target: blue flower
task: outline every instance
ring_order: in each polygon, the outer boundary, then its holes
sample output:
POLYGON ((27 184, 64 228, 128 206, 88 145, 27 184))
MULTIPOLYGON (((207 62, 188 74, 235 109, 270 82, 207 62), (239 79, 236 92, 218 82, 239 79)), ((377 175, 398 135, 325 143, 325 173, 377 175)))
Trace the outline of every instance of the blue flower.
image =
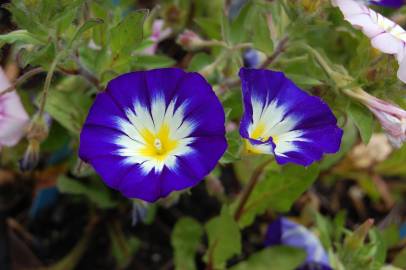
POLYGON ((224 110, 212 89, 203 77, 196 73, 187 73, 177 68, 169 68, 135 72, 122 75, 109 82, 106 90, 98 95, 88 115, 80 136, 79 156, 86 162, 90 163, 109 187, 119 190, 125 197, 136 198, 151 202, 166 196, 173 191, 188 188, 197 184, 214 168, 226 149, 225 130, 224 124, 225 120, 224 110))
POLYGON ((370 2, 371 4, 378 5, 387 7, 396 8, 400 8, 406 2, 403 0, 372 0, 367 2, 370 2))
POLYGON ((300 89, 282 73, 268 70, 241 68, 240 73, 242 84, 243 99, 245 111, 240 126, 240 134, 245 140, 247 150, 253 153, 274 155, 276 160, 280 164, 291 162, 306 166, 322 158, 323 153, 336 153, 339 149, 343 131, 337 126, 335 117, 327 105, 320 98, 311 96, 300 89))
POLYGON ((269 225, 265 241, 265 246, 284 245, 299 248, 305 250, 307 255, 305 262, 296 270, 332 270, 329 261, 327 253, 316 236, 304 227, 285 218, 279 218, 269 225))

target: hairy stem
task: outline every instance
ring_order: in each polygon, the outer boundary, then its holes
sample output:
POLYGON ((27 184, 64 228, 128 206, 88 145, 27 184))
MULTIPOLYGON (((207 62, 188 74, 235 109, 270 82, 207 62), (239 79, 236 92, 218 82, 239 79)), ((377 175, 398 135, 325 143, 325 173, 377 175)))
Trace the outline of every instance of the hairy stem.
POLYGON ((286 50, 287 45, 289 38, 286 36, 280 40, 280 41, 274 51, 264 62, 261 66, 262 70, 266 68, 276 60, 284 50, 286 50))
POLYGON ((54 73, 60 56, 58 54, 53 61, 47 74, 44 85, 43 92, 41 98, 39 110, 39 114, 38 115, 40 120, 42 117, 44 112, 46 101, 53 76, 54 73))
POLYGON ((7 88, 2 92, 0 93, 0 97, 6 94, 7 93, 14 91, 18 85, 20 85, 30 78, 37 74, 38 74, 44 71, 42 67, 38 67, 28 71, 19 77, 11 86, 7 88))
POLYGON ((250 196, 260 177, 263 171, 266 167, 269 164, 274 160, 272 159, 267 159, 267 160, 259 165, 254 171, 248 183, 245 187, 244 189, 240 200, 236 211, 234 215, 234 219, 238 222, 244 211, 245 204, 246 204, 250 196))

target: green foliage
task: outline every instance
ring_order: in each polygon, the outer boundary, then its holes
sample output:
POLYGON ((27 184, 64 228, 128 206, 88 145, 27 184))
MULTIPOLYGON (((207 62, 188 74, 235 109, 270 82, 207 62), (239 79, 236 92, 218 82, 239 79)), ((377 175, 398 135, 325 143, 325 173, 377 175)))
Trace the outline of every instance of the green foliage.
POLYGON ((134 70, 135 69, 144 68, 146 69, 161 68, 169 67, 173 66, 176 62, 171 58, 167 56, 163 55, 140 55, 139 57, 138 55, 133 65, 134 70))
POLYGON ((221 212, 220 216, 214 218, 209 221, 205 226, 206 231, 208 236, 209 246, 205 256, 205 261, 216 269, 224 269, 225 264, 228 259, 235 255, 239 255, 241 252, 241 233, 239 229, 238 225, 233 218, 229 213, 228 209, 224 207, 221 212))
POLYGON ((376 171, 384 175, 391 176, 402 176, 406 175, 406 166, 404 166, 406 158, 406 147, 405 145, 400 149, 396 150, 389 158, 380 164, 376 167, 376 171))
POLYGON ((173 230, 171 238, 171 242, 174 249, 174 262, 176 270, 191 270, 196 269, 195 260, 195 256, 201 239, 203 235, 203 228, 200 223, 195 220, 191 218, 186 217, 178 220, 173 230))
MULTIPOLYGON (((47 112, 66 129, 74 134, 78 135, 84 122, 91 104, 92 104, 91 98, 86 94, 82 92, 76 91, 68 91, 58 90, 54 89, 54 90, 50 92, 47 98, 47 102, 45 106, 45 111, 47 112)), ((61 86, 61 88, 67 88, 74 87, 77 81, 71 79, 66 81, 67 86, 61 86)))
POLYGON ((268 171, 263 178, 255 187, 243 210, 243 213, 239 222, 240 226, 244 227, 252 224, 256 216, 264 213, 267 209, 271 209, 275 211, 284 212, 288 211, 296 200, 303 192, 307 190, 316 179, 319 173, 319 169, 316 164, 306 168, 296 165, 287 165, 282 167, 280 171, 268 171))
POLYGON ((144 11, 137 11, 131 13, 125 17, 120 23, 112 28, 110 33, 111 37, 111 47, 113 54, 117 57, 124 55, 126 55, 138 45, 140 44, 143 38, 143 30, 142 25, 146 15, 144 11))
POLYGON ((126 238, 122 230, 117 222, 113 222, 108 225, 108 230, 111 243, 112 253, 116 260, 117 264, 120 269, 124 268, 128 266, 132 259, 134 254, 140 246, 140 242, 137 238, 133 237, 126 238))
POLYGON ((399 252, 394 260, 393 264, 398 267, 402 269, 406 268, 406 248, 403 248, 401 252, 399 252))
POLYGON ((241 139, 238 131, 231 131, 233 132, 228 132, 226 135, 228 146, 228 147, 225 153, 221 159, 220 162, 225 164, 235 162, 238 158, 239 160, 239 156, 241 145, 241 139))
MULTIPOLYGON (((129 216, 131 200, 117 199, 88 166, 85 173, 76 172, 72 162, 78 159, 76 154, 66 154, 55 162, 52 158, 62 152, 76 153, 81 129, 94 98, 111 79, 125 72, 174 66, 202 74, 212 86, 225 109, 228 148, 213 172, 208 172, 221 192, 205 194, 205 201, 187 201, 194 207, 210 205, 194 217, 184 217, 165 225, 167 213, 182 217, 184 201, 201 195, 198 187, 189 192, 171 194, 169 198, 147 206, 147 216, 142 226, 147 231, 156 225, 165 228, 173 228, 171 239, 174 268, 180 270, 198 269, 203 260, 197 257, 203 254, 208 269, 275 269, 294 269, 301 264, 306 256, 305 251, 287 247, 263 248, 263 232, 270 218, 290 211, 294 204, 294 218, 305 224, 312 224, 317 235, 328 252, 333 268, 339 270, 376 270, 406 268, 406 249, 402 250, 398 224, 351 231, 364 217, 379 212, 377 222, 403 218, 395 210, 403 198, 405 187, 402 177, 406 176, 406 146, 395 150, 384 162, 377 161, 367 168, 359 168, 352 164, 350 153, 359 139, 366 145, 380 124, 369 109, 347 94, 344 90, 361 88, 372 95, 396 103, 405 108, 404 86, 396 77, 397 61, 393 56, 380 54, 370 44, 370 39, 343 19, 338 9, 331 6, 330 1, 309 0, 289 1, 244 0, 240 1, 207 0, 123 1, 86 0, 14 0, 4 6, 10 12, 14 25, 0 36, 0 48, 4 47, 4 63, 14 61, 23 73, 37 68, 42 74, 23 82, 18 82, 17 89, 25 107, 31 116, 37 114, 41 98, 45 96, 45 111, 53 120, 46 138, 41 145, 41 162, 38 172, 31 175, 40 187, 42 178, 57 179, 57 186, 60 191, 92 205, 92 209, 101 219, 110 241, 111 253, 119 269, 128 268, 138 250, 151 251, 156 243, 141 243, 127 227, 128 219, 119 220, 118 216, 129 216), (270 60, 269 69, 279 70, 311 95, 318 96, 330 106, 344 132, 339 151, 306 168, 294 165, 279 166, 275 161, 263 170, 237 221, 233 215, 256 168, 271 156, 265 155, 246 155, 245 144, 238 131, 238 125, 243 113, 242 97, 238 71, 245 61, 244 52, 248 49, 258 50, 259 67, 270 60), (192 51, 175 41, 184 30, 194 31, 204 44, 192 51), (160 18, 171 33, 162 43, 152 25, 160 18), (347 194, 347 187, 363 190, 362 198, 354 198, 347 194), (44 83, 47 72, 51 76, 51 86, 44 96, 44 83), (318 177, 320 182, 301 198, 318 177), (382 186, 376 184, 373 177, 383 178, 382 186), (80 175, 79 179, 67 176, 67 171, 80 175), (222 207, 220 215, 213 218, 212 205, 216 212, 222 207), (329 216, 337 215, 331 219, 320 214, 320 208, 329 216), (159 48, 153 53, 147 52, 152 46, 159 48), (160 3, 150 10, 142 9, 151 5, 160 3), (241 243, 244 232, 244 251, 241 243), (339 195, 334 188, 342 188, 339 195), (392 200, 396 206, 391 212, 392 200), (287 41, 281 48, 281 40, 287 41)), ((3 183, 3 170, 10 170, 19 179, 18 161, 23 157, 27 139, 12 149, 1 145, 0 183, 3 183)), ((90 238, 88 234, 71 253, 50 269, 74 269, 84 252, 90 238)), ((379 9, 387 15, 396 17, 405 13, 404 9, 379 9)))
POLYGON ((249 270, 253 269, 258 270, 293 270, 302 264, 306 257, 306 254, 303 250, 285 246, 279 246, 277 247, 267 248, 256 253, 252 255, 245 261, 238 264, 229 270, 249 270))
POLYGON ((368 144, 369 141, 373 132, 374 126, 374 122, 372 114, 365 106, 351 102, 348 107, 348 111, 349 115, 357 127, 360 133, 362 140, 364 144, 368 144))
POLYGON ((30 33, 26 30, 18 30, 2 35, 0 35, 0 47, 2 47, 5 43, 12 44, 19 42, 23 43, 27 43, 36 45, 40 45, 44 43, 43 42, 37 39, 34 35, 30 33))
POLYGON ((111 197, 106 186, 103 185, 99 180, 88 183, 84 183, 78 180, 73 179, 63 175, 58 178, 57 185, 60 192, 65 193, 77 195, 83 195, 89 200, 96 204, 99 208, 111 208, 115 207, 117 203, 111 197))

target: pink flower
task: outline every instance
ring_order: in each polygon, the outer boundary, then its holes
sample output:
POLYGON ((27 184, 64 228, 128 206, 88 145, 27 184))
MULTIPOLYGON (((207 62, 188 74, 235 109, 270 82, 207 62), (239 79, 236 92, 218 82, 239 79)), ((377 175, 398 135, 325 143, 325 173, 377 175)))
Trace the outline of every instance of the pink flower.
POLYGON ((366 105, 380 122, 389 140, 394 147, 400 148, 406 140, 406 111, 402 109, 396 105, 377 98, 361 90, 354 94, 358 99, 366 105))
POLYGON ((406 31, 399 25, 378 13, 358 1, 350 0, 332 0, 332 4, 340 9, 343 14, 345 19, 355 27, 361 30, 367 36, 371 39, 372 46, 384 53, 395 55, 400 66, 397 74, 399 79, 406 83, 406 58, 403 56, 406 56, 406 31))
MULTIPOLYGON (((29 124, 29 119, 28 115, 24 109, 21 102, 19 97, 16 92, 11 92, 0 96, 0 149, 4 146, 14 146, 22 138, 25 133, 28 122, 29 124)), ((9 87, 11 86, 10 82, 3 71, 0 66, 0 94, 9 87)))
POLYGON ((144 48, 143 54, 147 55, 151 55, 155 54, 156 51, 158 46, 158 43, 163 40, 170 36, 172 32, 172 28, 165 28, 164 30, 164 20, 158 19, 153 22, 152 31, 152 35, 148 38, 154 43, 149 47, 145 49, 144 48))

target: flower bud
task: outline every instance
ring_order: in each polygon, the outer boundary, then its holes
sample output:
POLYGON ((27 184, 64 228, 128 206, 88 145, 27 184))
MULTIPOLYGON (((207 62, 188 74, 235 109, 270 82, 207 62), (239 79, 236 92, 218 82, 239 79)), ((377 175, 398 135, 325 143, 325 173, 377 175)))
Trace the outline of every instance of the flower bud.
POLYGON ((389 140, 394 147, 400 148, 406 140, 406 111, 402 109, 396 105, 377 98, 363 91, 357 92, 360 94, 362 102, 367 106, 379 121, 387 136, 389 140))
POLYGON ((191 50, 199 48, 203 46, 204 44, 204 40, 198 35, 194 32, 190 30, 186 30, 181 34, 179 35, 176 42, 185 48, 191 50))
POLYGON ((354 231, 354 233, 346 237, 345 241, 345 245, 346 249, 351 250, 356 250, 363 246, 367 235, 374 223, 374 219, 369 219, 363 223, 358 229, 354 231))
POLYGON ((36 115, 29 126, 27 134, 28 146, 25 153, 23 158, 20 162, 20 169, 23 171, 30 171, 34 169, 38 164, 40 156, 40 144, 47 138, 49 129, 47 124, 43 116, 36 115))
POLYGON ((40 154, 39 155, 40 149, 40 144, 38 141, 34 140, 30 140, 29 143, 22 160, 19 161, 19 163, 21 171, 30 171, 32 170, 38 165, 40 154))

